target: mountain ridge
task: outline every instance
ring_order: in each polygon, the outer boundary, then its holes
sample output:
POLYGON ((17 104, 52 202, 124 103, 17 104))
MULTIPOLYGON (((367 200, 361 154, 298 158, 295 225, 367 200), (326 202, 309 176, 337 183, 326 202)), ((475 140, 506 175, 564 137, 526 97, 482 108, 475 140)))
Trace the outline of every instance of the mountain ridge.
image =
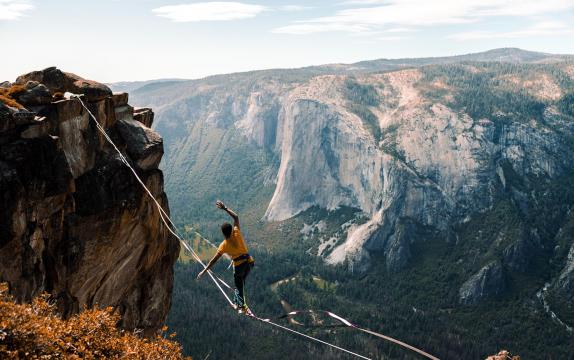
MULTIPOLYGON (((387 69, 377 68, 377 64, 382 64, 385 66, 400 66, 429 65, 444 62, 477 61, 477 58, 483 57, 487 59, 482 61, 500 61, 500 57, 507 57, 514 55, 513 61, 508 62, 516 62, 516 59, 536 59, 530 61, 538 61, 544 59, 552 59, 558 61, 574 61, 574 55, 566 54, 557 54, 540 52, 525 50, 518 48, 498 48, 485 51, 458 55, 415 58, 380 58, 349 63, 334 63, 318 65, 312 65, 295 68, 272 68, 268 69, 210 75, 195 79, 173 79, 169 78, 153 80, 112 82, 107 84, 115 91, 130 91, 144 90, 145 86, 149 84, 175 82, 199 82, 226 76, 239 76, 244 75, 249 76, 267 72, 286 72, 306 70, 317 70, 317 72, 341 72, 348 68, 353 68, 360 64, 366 67, 360 71, 374 71, 393 70, 387 69)), ((525 60, 519 60, 519 62, 525 62, 525 60)))

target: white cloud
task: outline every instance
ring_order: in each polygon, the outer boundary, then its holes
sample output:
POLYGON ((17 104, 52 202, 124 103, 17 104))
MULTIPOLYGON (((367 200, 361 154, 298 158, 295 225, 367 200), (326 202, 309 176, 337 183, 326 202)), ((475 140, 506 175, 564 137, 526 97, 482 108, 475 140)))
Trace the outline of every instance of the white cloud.
POLYGON ((546 0, 542 1, 538 0, 486 0, 483 5, 478 7, 478 16, 526 16, 537 15, 550 12, 556 12, 568 10, 574 8, 574 2, 571 0, 546 0))
POLYGON ((280 6, 278 9, 282 11, 292 12, 297 11, 301 11, 311 9, 313 9, 313 7, 300 5, 283 5, 285 6, 280 6))
POLYGON ((571 27, 569 25, 563 22, 559 21, 542 21, 535 24, 531 27, 531 29, 544 30, 563 30, 568 29, 571 27))
POLYGON ((353 7, 337 11, 333 15, 315 18, 278 28, 273 32, 300 34, 329 31, 329 28, 339 32, 346 28, 354 32, 358 28, 364 28, 366 32, 388 26, 401 27, 414 27, 436 25, 471 23, 490 17, 499 16, 532 16, 565 11, 574 8, 574 0, 431 0, 351 0, 342 4, 353 7))
POLYGON ((400 27, 398 28, 391 28, 384 31, 384 32, 391 33, 397 33, 412 32, 416 31, 416 30, 409 28, 400 27))
POLYGON ((382 4, 386 4, 390 1, 386 0, 349 0, 341 3, 339 4, 344 5, 365 5, 382 4))
POLYGON ((163 6, 152 10, 158 16, 167 18, 176 22, 189 22, 212 21, 225 21, 252 18, 265 11, 268 10, 265 6, 241 3, 239 2, 203 2, 201 3, 163 6))
POLYGON ((16 0, 0 0, 0 20, 16 20, 24 16, 28 12, 34 9, 34 6, 24 1, 16 0))
POLYGON ((471 40, 506 38, 520 38, 524 37, 549 36, 574 35, 574 28, 571 27, 564 23, 558 22, 540 22, 530 27, 524 29, 513 31, 504 32, 484 31, 472 31, 455 34, 448 36, 448 38, 462 41, 471 40))
POLYGON ((307 23, 303 24, 297 24, 276 28, 272 30, 273 33, 284 34, 294 34, 299 35, 312 33, 331 32, 343 32, 358 33, 368 31, 369 27, 364 25, 358 24, 350 24, 326 23, 322 24, 318 23, 307 23))
POLYGON ((384 36, 376 38, 381 41, 396 41, 405 39, 405 37, 399 36, 384 36))

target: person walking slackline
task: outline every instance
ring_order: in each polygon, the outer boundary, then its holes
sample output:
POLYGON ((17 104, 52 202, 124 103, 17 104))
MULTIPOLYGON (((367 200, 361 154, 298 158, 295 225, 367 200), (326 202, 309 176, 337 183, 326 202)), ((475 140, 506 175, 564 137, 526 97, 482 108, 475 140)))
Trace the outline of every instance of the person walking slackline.
POLYGON ((254 259, 250 256, 244 239, 240 229, 240 224, 238 215, 233 211, 225 206, 222 201, 217 201, 215 206, 225 211, 233 218, 233 225, 225 221, 221 226, 224 239, 219 246, 217 252, 209 262, 205 269, 200 272, 197 277, 199 279, 210 269, 211 269, 223 254, 229 255, 233 259, 235 291, 234 298, 235 308, 241 313, 248 313, 249 311, 246 301, 245 292, 245 281, 251 270, 254 266, 254 259))

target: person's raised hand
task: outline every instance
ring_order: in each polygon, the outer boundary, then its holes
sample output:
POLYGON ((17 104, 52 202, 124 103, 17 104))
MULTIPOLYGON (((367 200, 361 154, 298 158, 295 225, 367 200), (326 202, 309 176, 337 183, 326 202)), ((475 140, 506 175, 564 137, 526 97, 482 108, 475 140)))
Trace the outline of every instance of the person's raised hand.
POLYGON ((224 209, 226 208, 223 202, 219 200, 216 202, 216 206, 220 209, 224 209))

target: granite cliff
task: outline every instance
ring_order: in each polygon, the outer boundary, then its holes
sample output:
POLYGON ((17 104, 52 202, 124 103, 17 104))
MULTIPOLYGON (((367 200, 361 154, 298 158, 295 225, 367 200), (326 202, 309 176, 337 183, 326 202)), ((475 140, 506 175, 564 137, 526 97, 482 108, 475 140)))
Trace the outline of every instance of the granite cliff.
POLYGON ((86 105, 135 167, 145 183, 167 212, 168 202, 163 187, 163 173, 157 168, 163 154, 163 139, 150 128, 154 115, 151 109, 136 109, 128 105, 128 93, 114 93, 106 86, 54 68, 48 68, 20 76, 14 83, 5 82, 0 85, 0 192, 2 203, 0 210, 0 281, 9 283, 11 292, 18 301, 29 301, 43 290, 51 293, 61 313, 69 315, 91 306, 114 306, 122 316, 121 326, 130 329, 142 329, 147 333, 152 333, 163 325, 170 306, 173 277, 173 265, 179 253, 179 244, 161 222, 158 212, 130 171, 120 160, 113 148, 106 142, 78 100, 64 98, 66 92, 81 94, 86 105))

